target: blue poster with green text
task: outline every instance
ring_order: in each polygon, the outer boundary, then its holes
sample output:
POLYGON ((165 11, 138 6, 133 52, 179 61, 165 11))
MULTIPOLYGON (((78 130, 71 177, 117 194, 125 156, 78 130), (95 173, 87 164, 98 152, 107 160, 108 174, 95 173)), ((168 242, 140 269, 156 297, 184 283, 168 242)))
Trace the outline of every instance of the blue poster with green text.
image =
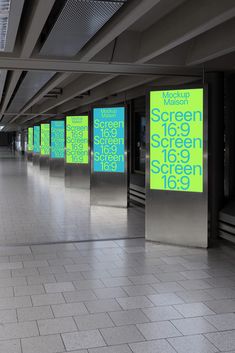
POLYGON ((125 169, 125 107, 112 107, 110 108, 107 107, 103 108, 93 108, 93 134, 94 142, 93 140, 94 162, 94 172, 111 172, 124 173, 125 169))

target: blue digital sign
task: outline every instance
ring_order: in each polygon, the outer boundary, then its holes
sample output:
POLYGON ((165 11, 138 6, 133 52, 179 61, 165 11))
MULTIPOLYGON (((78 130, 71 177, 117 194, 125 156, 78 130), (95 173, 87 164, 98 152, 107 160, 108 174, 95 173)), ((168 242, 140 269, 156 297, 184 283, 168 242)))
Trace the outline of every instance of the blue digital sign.
POLYGON ((94 169, 94 172, 113 172, 124 173, 125 169, 125 107, 107 107, 103 108, 93 108, 93 143, 94 161, 93 165, 94 169))
POLYGON ((64 158, 65 156, 65 122, 60 120, 56 121, 52 121, 51 124, 51 158, 54 159, 64 158))
POLYGON ((34 145, 33 149, 33 152, 36 153, 40 153, 40 126, 34 126, 33 131, 33 147, 34 145))

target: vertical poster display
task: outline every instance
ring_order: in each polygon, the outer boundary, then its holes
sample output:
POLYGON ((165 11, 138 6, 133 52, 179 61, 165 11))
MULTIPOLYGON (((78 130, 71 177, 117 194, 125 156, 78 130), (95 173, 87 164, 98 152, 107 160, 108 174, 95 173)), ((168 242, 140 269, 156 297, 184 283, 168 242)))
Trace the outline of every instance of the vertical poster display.
POLYGON ((65 157, 65 153, 64 148, 65 150, 65 125, 64 121, 60 120, 56 121, 52 121, 51 124, 51 159, 62 159, 65 157))
POLYGON ((189 192, 203 192, 203 88, 196 89, 163 91, 156 91, 150 92, 150 189, 189 192))
POLYGON ((91 184, 91 204, 94 205, 121 207, 128 207, 127 190, 127 151, 126 138, 127 134, 126 127, 126 106, 104 106, 93 108, 92 117, 92 158, 91 163, 92 167, 91 184))
POLYGON ((206 91, 204 87, 191 87, 187 88, 174 88, 154 90, 150 90, 148 97, 148 158, 146 174, 147 178, 146 203, 146 236, 149 240, 153 240, 176 244, 207 247, 208 241, 208 219, 207 186, 207 112, 206 108, 207 104, 206 91))
POLYGON ((67 116, 66 119, 66 163, 71 164, 88 164, 89 160, 88 155, 89 151, 88 140, 88 116, 67 116))
POLYGON ((123 173, 125 172, 125 107, 113 107, 109 108, 94 108, 93 113, 93 149, 94 157, 93 168, 94 172, 123 173))
POLYGON ((41 156, 49 156, 50 154, 50 124, 48 124, 44 123, 46 124, 41 124, 41 156))
POLYGON ((34 134, 33 137, 34 142, 33 147, 33 152, 36 153, 40 153, 40 126, 34 126, 33 131, 34 134))
POLYGON ((28 136, 27 151, 30 153, 34 152, 33 151, 33 127, 29 127, 31 128, 28 128, 28 136))

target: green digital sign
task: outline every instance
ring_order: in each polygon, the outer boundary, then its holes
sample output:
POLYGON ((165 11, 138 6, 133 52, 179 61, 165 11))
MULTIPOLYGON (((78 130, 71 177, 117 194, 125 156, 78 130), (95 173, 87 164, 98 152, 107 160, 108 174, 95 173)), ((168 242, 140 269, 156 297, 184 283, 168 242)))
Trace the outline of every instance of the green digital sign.
POLYGON ((50 155, 50 124, 41 124, 41 155, 48 156, 50 155))
POLYGON ((33 139, 33 152, 36 153, 40 153, 40 126, 34 126, 33 130, 34 134, 33 139))
POLYGON ((73 164, 88 164, 88 116, 68 116, 66 119, 66 162, 73 164))
POLYGON ((194 89, 184 89, 172 90, 150 91, 150 189, 192 192, 203 192, 203 88, 196 88, 194 89))
POLYGON ((33 127, 29 127, 31 128, 28 128, 28 143, 27 148, 28 152, 33 152, 33 127))

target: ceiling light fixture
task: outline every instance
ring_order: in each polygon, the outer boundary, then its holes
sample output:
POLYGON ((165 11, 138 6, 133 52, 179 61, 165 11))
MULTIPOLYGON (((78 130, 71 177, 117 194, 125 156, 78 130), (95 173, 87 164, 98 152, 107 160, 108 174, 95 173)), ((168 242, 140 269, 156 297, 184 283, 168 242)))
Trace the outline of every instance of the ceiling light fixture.
POLYGON ((0 51, 4 51, 5 49, 7 35, 8 27, 9 16, 10 10, 10 6, 11 0, 0 0, 0 51))
POLYGON ((3 128, 6 126, 0 125, 0 126, 0 131, 4 129, 3 128))

